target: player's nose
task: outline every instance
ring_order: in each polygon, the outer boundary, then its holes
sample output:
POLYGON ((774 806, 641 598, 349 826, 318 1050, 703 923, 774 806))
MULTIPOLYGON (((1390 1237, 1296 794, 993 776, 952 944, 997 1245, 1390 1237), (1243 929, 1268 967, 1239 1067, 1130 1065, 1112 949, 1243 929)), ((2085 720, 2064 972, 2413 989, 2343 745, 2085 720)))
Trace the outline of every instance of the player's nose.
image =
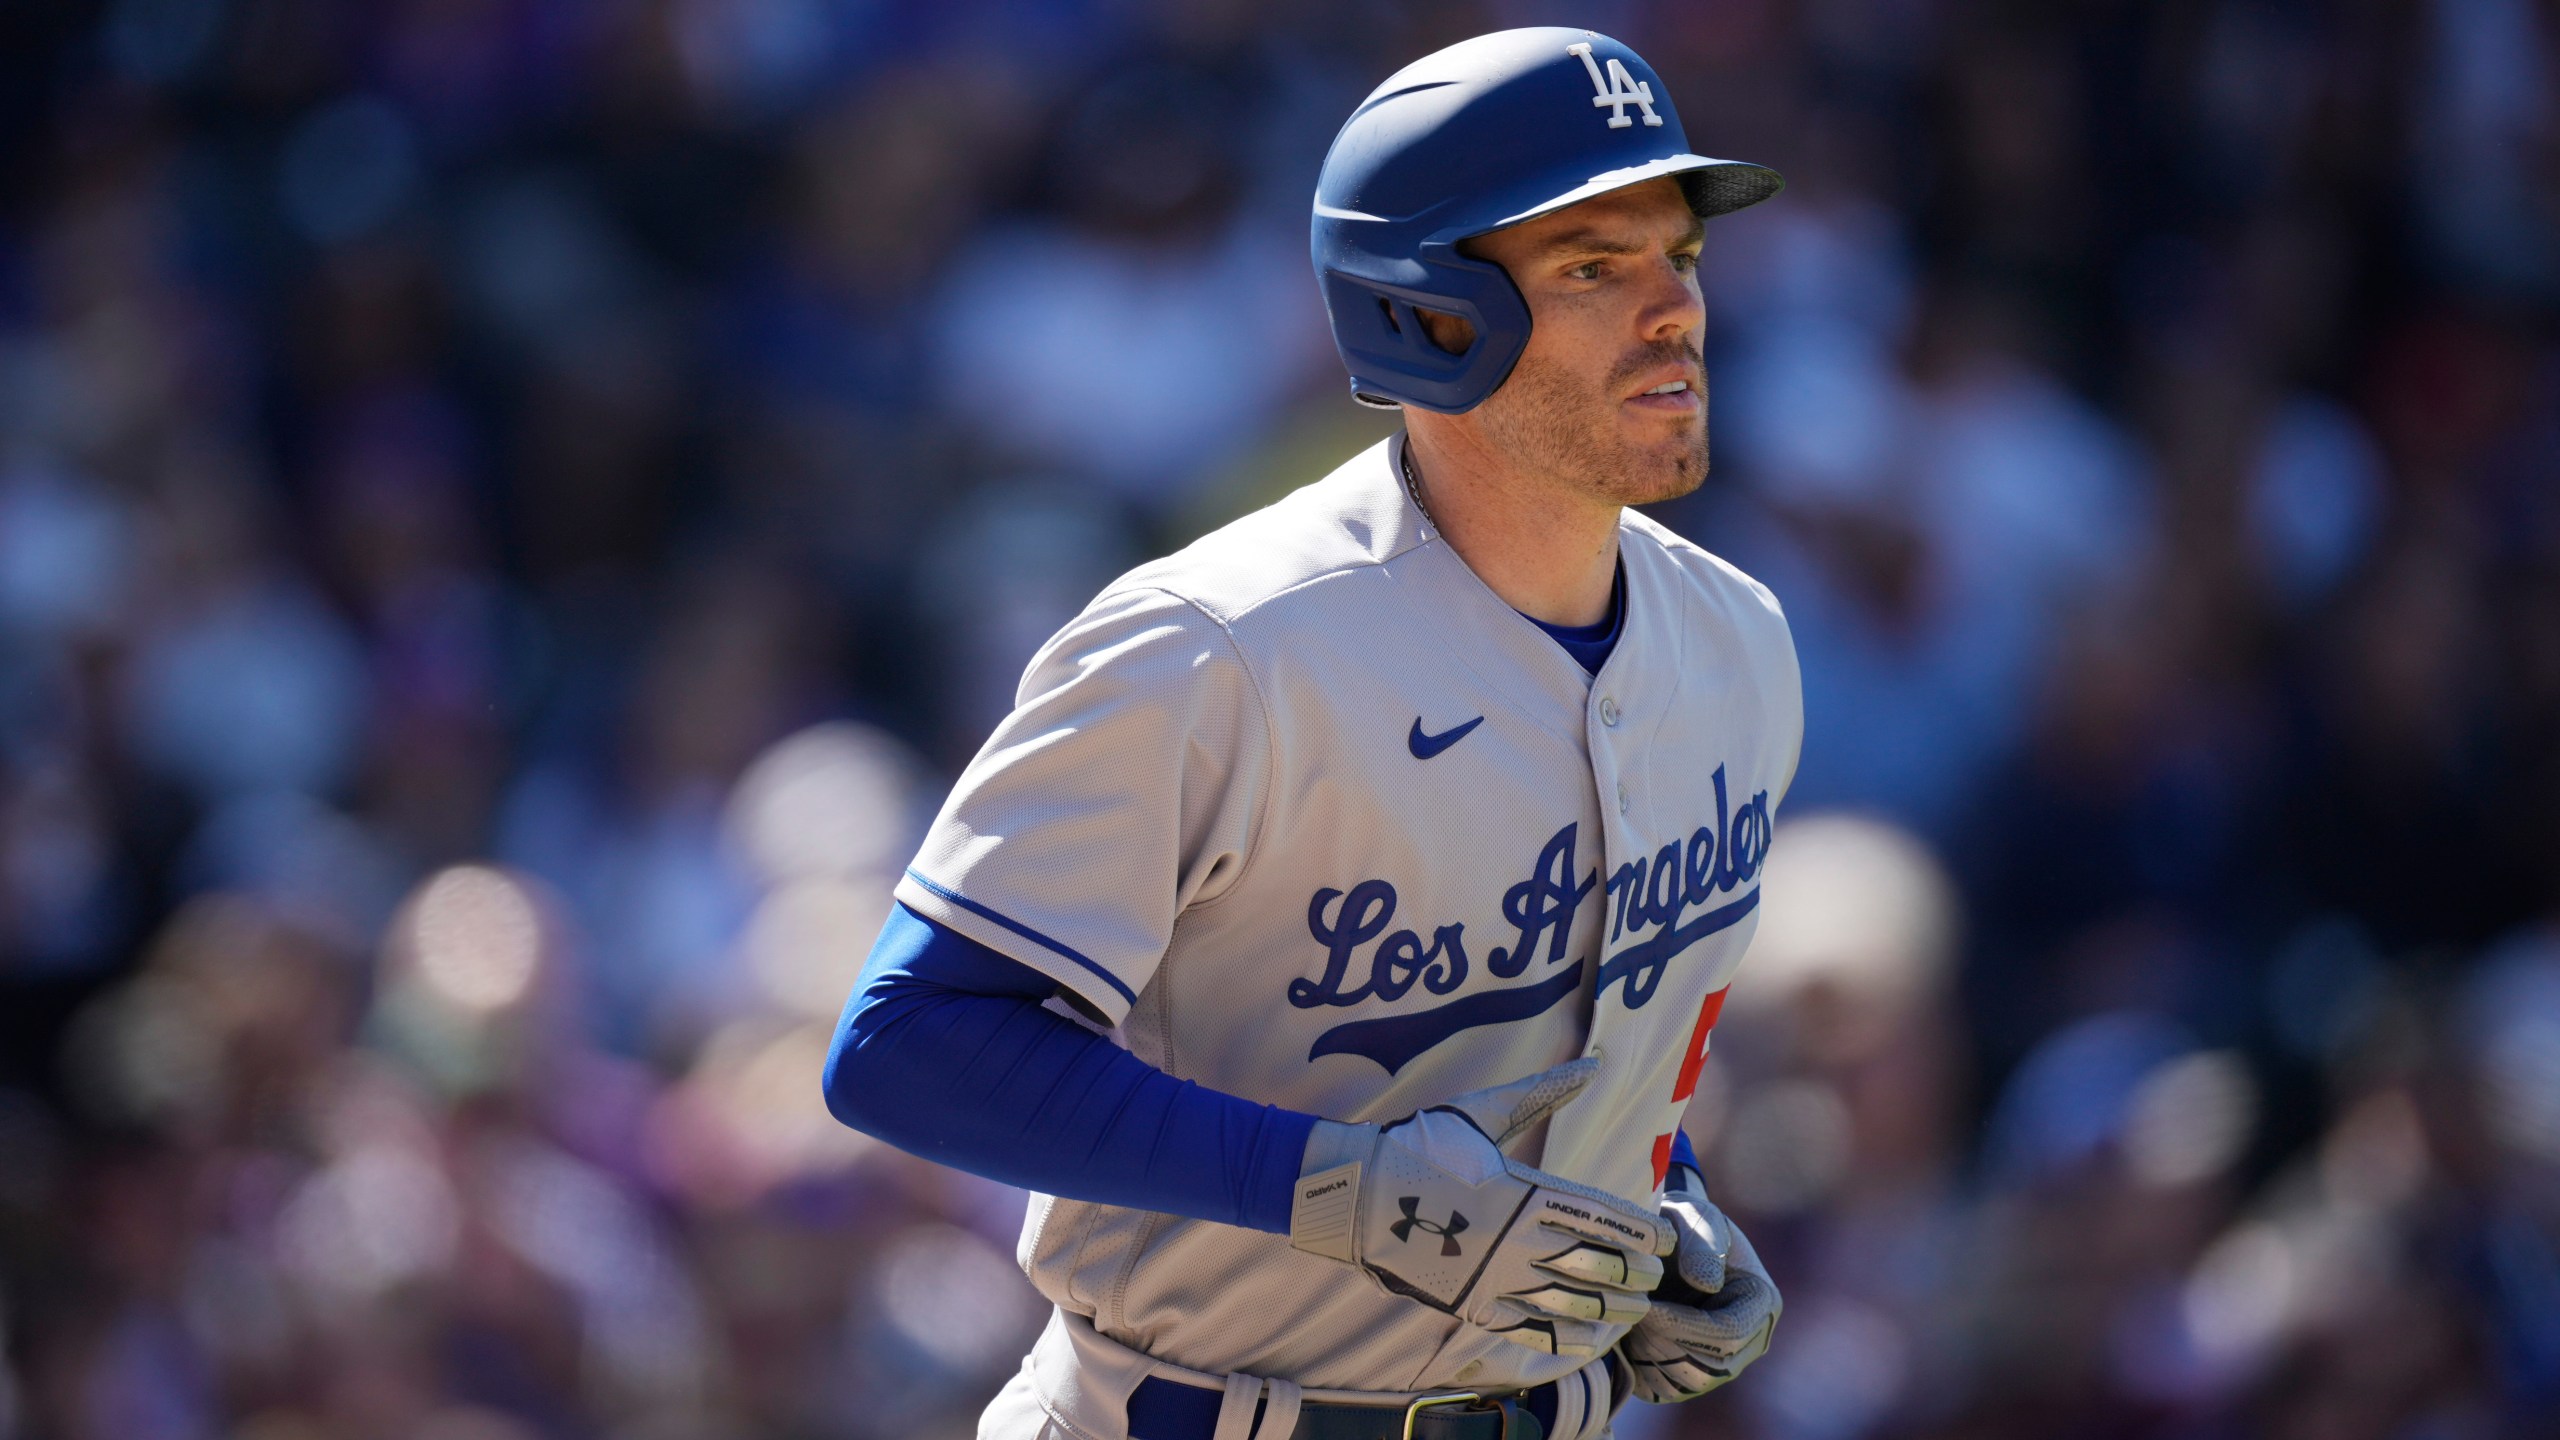
POLYGON ((1669 256, 1661 256, 1649 267, 1637 318, 1639 336, 1650 343, 1702 330, 1705 319, 1703 299, 1693 271, 1675 264, 1669 256))

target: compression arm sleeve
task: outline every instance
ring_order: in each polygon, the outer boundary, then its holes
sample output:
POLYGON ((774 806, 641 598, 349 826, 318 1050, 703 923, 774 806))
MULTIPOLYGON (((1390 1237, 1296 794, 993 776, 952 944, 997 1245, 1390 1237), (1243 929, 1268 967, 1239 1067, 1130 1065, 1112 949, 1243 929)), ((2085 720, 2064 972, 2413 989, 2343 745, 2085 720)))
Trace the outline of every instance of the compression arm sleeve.
POLYGON ((893 910, 839 1021, 823 1076, 828 1108, 843 1123, 925 1158, 1006 1183, 1068 1198, 1137 1208, 1286 1234, 1294 1188, 1315 1116, 1264 1105, 1175 1078, 1044 1006, 1059 990, 1049 977, 898 905, 893 910))

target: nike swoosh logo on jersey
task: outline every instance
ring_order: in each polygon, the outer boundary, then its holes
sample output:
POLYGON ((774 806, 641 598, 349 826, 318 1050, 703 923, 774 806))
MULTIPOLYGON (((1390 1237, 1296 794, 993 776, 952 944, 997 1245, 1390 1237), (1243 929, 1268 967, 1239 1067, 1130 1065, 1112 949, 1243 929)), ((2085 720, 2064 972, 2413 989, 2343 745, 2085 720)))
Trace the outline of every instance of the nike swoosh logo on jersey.
POLYGON ((1454 745, 1483 722, 1482 715, 1437 735, 1429 735, 1424 732, 1420 717, 1416 718, 1408 737, 1409 750, 1417 760, 1429 760, 1454 745))

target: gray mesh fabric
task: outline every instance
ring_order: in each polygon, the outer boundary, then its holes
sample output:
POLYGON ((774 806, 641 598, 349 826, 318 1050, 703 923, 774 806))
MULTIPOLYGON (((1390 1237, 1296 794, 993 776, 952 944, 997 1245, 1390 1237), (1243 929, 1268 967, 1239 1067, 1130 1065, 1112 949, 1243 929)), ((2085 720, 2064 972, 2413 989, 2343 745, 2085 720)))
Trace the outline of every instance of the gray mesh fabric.
POLYGON ((1673 1276, 1618 1349, 1633 1373, 1635 1395, 1650 1402, 1667 1403, 1693 1398, 1726 1383, 1766 1351, 1784 1303, 1746 1236, 1700 1192, 1673 1192, 1662 1209, 1679 1233, 1673 1276))

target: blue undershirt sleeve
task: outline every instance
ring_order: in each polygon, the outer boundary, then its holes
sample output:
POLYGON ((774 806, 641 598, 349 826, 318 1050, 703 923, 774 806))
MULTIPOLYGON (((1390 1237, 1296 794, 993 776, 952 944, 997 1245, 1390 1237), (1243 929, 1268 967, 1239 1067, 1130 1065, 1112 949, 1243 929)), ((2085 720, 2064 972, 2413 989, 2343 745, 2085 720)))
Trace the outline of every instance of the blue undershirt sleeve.
POLYGON ((894 908, 839 1021, 824 1072, 826 1102, 838 1120, 914 1154, 998 1181, 1067 1198, 1131 1207, 1286 1234, 1295 1182, 1315 1118, 1176 1079, 1045 1006, 1060 987, 1037 971, 898 905, 894 908))
POLYGON ((1669 1171, 1675 1173, 1684 1168, 1692 1175, 1697 1177, 1697 1187, 1703 1194, 1704 1188, 1703 1171, 1695 1153, 1693 1145, 1684 1128, 1676 1128, 1669 1156, 1669 1171))

